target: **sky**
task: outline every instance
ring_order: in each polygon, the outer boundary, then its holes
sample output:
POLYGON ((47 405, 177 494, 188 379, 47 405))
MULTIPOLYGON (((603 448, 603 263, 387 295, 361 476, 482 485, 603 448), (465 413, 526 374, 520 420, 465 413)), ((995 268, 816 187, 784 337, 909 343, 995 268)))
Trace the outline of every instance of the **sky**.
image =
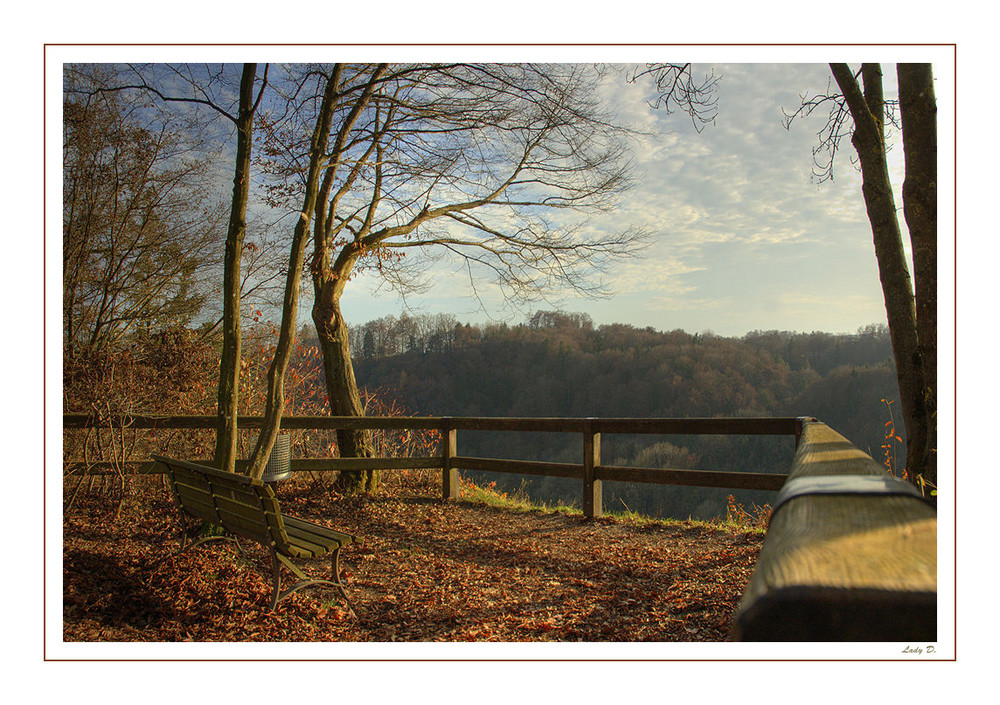
MULTIPOLYGON (((372 273, 355 277, 341 304, 349 323, 358 324, 387 315, 445 313, 471 323, 524 320, 535 311, 558 309, 589 314, 596 324, 620 322, 642 327, 739 336, 753 330, 854 332, 863 326, 887 321, 853 147, 844 139, 831 180, 820 183, 814 176, 813 152, 828 112, 823 108, 785 128, 782 111, 795 111, 803 96, 828 92, 830 50, 781 47, 762 50, 739 47, 632 48, 628 51, 591 47, 510 48, 486 51, 481 47, 435 49, 453 59, 609 62, 636 66, 645 61, 692 60, 696 77, 710 73, 718 78, 718 113, 714 123, 697 131, 687 114, 649 107, 654 94, 651 82, 628 83, 622 75, 609 72, 600 90, 601 98, 623 121, 644 133, 633 141, 633 187, 622 196, 614 211, 594 219, 587 227, 609 232, 641 227, 649 236, 648 247, 636 257, 620 259, 601 275, 608 296, 593 299, 554 290, 546 299, 513 309, 489 282, 477 282, 474 296, 459 262, 444 260, 426 275, 430 287, 401 299, 372 273)), ((233 57, 196 49, 103 48, 97 59, 121 61, 229 60, 233 57)), ((903 166, 901 145, 890 151, 890 172, 900 209, 903 166)), ((426 50, 374 49, 379 58, 426 58, 426 50)), ((947 82, 937 95, 948 107, 950 67, 946 62, 936 75, 947 82)), ((895 96, 894 72, 889 64, 885 77, 887 98, 895 96)), ((300 323, 309 322, 309 286, 300 305, 300 323)), ((315 60, 317 53, 300 51, 286 54, 294 60, 315 60)), ((901 50, 889 47, 879 59, 906 58, 901 50)), ((89 59, 85 50, 75 50, 75 58, 89 59)))
MULTIPOLYGON (((812 151, 828 112, 823 109, 785 129, 782 110, 794 111, 802 93, 825 93, 831 77, 826 63, 696 63, 695 74, 711 72, 720 77, 716 122, 697 132, 688 115, 650 108, 650 84, 630 84, 618 76, 607 79, 602 94, 624 120, 649 132, 634 145, 634 187, 622 197, 615 211, 594 221, 590 227, 620 230, 631 225, 644 228, 651 236, 648 248, 637 257, 620 260, 603 278, 611 296, 597 299, 560 295, 532 304, 527 311, 553 308, 588 313, 596 324, 619 322, 662 330, 711 331, 719 335, 738 336, 752 330, 854 332, 861 326, 886 320, 871 235, 862 199, 860 175, 852 161, 853 147, 844 140, 832 180, 820 184, 814 176, 812 151)), ((519 320, 525 311, 510 311, 488 286, 479 289, 487 309, 482 311, 461 276, 442 276, 430 290, 407 298, 404 306, 417 313, 450 313, 462 321, 519 320)), ((393 292, 379 293, 376 280, 360 277, 343 297, 344 314, 357 324, 385 315, 399 315, 404 305, 393 292)), ((899 208, 903 169, 901 147, 891 152, 890 165, 899 208)), ((895 91, 893 75, 887 70, 887 98, 895 91)))

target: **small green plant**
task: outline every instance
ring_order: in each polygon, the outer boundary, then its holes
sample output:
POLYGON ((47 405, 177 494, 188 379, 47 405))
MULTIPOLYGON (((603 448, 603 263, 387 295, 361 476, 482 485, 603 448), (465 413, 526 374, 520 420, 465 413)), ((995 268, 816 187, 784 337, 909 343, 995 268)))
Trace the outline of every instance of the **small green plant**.
POLYGON ((227 535, 226 531, 222 526, 207 522, 203 522, 199 527, 197 534, 199 538, 212 537, 222 537, 227 535))
POLYGON ((938 492, 935 484, 925 479, 922 475, 917 475, 917 483, 924 495, 937 496, 938 492))
POLYGON ((902 445, 902 438, 896 433, 895 426, 895 422, 892 408, 893 400, 884 399, 880 399, 886 406, 889 418, 884 427, 884 435, 882 444, 883 458, 883 464, 889 474, 904 479, 909 478, 906 469, 898 470, 897 448, 902 445))

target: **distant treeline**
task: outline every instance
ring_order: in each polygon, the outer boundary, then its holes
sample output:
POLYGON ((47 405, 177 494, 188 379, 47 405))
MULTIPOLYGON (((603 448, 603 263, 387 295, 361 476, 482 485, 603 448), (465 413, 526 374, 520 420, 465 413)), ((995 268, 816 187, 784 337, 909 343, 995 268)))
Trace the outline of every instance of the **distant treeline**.
MULTIPOLYGON (((739 338, 611 324, 595 326, 587 314, 541 311, 520 325, 494 324, 483 326, 464 324, 449 315, 385 317, 351 329, 358 385, 387 392, 415 414, 460 416, 675 417, 750 416, 817 416, 881 461, 888 405, 897 395, 888 330, 884 325, 868 325, 854 334, 802 333, 757 330, 739 338)), ((604 462, 638 466, 786 472, 794 448, 791 439, 731 437, 611 437, 602 440, 604 462)), ((617 484, 605 486, 605 507, 661 515, 707 517, 724 513, 727 491, 617 484)), ((563 435, 460 433, 460 453, 479 456, 579 462, 580 439, 563 435)), ((579 484, 553 478, 493 477, 507 489, 523 485, 537 500, 579 502, 579 484)), ((768 503, 770 493, 734 493, 742 503, 768 503)))

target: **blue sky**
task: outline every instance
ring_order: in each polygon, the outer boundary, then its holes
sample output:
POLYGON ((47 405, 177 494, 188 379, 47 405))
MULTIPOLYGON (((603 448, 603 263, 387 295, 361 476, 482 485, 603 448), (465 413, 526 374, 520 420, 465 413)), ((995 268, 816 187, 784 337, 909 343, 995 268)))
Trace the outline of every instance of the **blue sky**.
MULTIPOLYGON (((916 56, 899 48, 703 47, 539 47, 517 48, 460 47, 434 48, 434 58, 488 61, 522 60, 604 62, 636 65, 644 61, 692 60, 697 74, 712 72, 719 78, 716 123, 696 132, 687 115, 651 109, 652 85, 610 74, 602 89, 603 98, 626 121, 646 133, 634 142, 634 187, 622 197, 615 211, 592 221, 588 227, 616 231, 636 226, 651 234, 649 246, 639 257, 619 261, 603 275, 609 297, 589 300, 563 292, 512 310, 489 283, 477 282, 475 297, 459 263, 443 261, 426 278, 433 286, 403 301, 372 275, 358 275, 341 302, 347 319, 353 324, 400 312, 453 314, 461 321, 522 320, 534 310, 559 308, 589 314, 596 323, 622 322, 664 330, 711 331, 721 335, 740 335, 755 329, 843 332, 886 321, 876 262, 851 145, 844 139, 832 181, 818 183, 814 177, 812 151, 827 115, 824 108, 784 129, 782 110, 795 110, 802 94, 825 93, 831 80, 828 58, 884 60, 887 98, 894 96, 894 60, 945 60, 939 72, 938 98, 947 116, 952 89, 949 51, 924 49, 916 56)), ((73 52, 80 60, 231 61, 247 57, 237 49, 104 47, 91 57, 83 48, 73 52)), ((428 49, 373 47, 352 58, 427 59, 428 49)), ((293 61, 330 60, 329 52, 299 47, 279 54, 293 61)), ((899 206, 903 172, 902 149, 890 151, 890 168, 899 206)), ((305 290, 299 318, 306 323, 311 303, 305 290)), ((267 60, 277 51, 267 48, 257 60, 267 60)), ((954 235, 943 233, 946 245, 954 235)), ((946 152, 941 163, 950 167, 946 152)))
MULTIPOLYGON (((632 224, 649 230, 651 245, 637 258, 619 261, 604 278, 613 296, 597 300, 554 294, 551 301, 537 301, 531 309, 559 308, 587 313, 598 323, 623 322, 665 330, 712 331, 721 335, 741 335, 753 329, 852 332, 865 324, 886 322, 871 238, 860 189, 860 177, 850 159, 854 150, 845 139, 832 182, 818 183, 812 176, 812 150, 827 113, 823 110, 784 129, 781 109, 795 110, 803 93, 825 92, 831 74, 823 63, 698 63, 696 71, 712 71, 720 77, 719 112, 715 124, 697 133, 687 115, 653 110, 648 105, 650 86, 609 78, 603 93, 625 119, 651 133, 637 142, 635 185, 622 199, 617 211, 590 224, 596 228, 621 229, 632 224)), ((408 297, 405 305, 419 313, 452 313, 465 322, 522 317, 504 306, 487 285, 478 289, 488 309, 483 313, 460 276, 444 276, 429 291, 408 297)), ((402 303, 393 293, 376 293, 377 282, 360 277, 344 298, 345 315, 357 323, 402 311, 402 303)), ((892 172, 897 192, 902 182, 901 148, 892 152, 892 172)), ((887 93, 894 90, 891 66, 887 68, 887 93)))

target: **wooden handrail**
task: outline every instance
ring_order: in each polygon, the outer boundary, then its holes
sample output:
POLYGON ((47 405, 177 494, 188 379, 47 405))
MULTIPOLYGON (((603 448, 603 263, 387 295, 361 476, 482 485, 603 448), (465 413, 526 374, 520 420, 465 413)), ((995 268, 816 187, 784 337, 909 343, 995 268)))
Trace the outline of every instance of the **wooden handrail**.
MULTIPOLYGON (((281 428, 287 430, 383 429, 438 429, 441 424, 441 417, 358 417, 308 416, 286 416, 281 419, 281 428)), ((217 417, 206 415, 128 415, 99 418, 85 414, 68 413, 63 415, 65 428, 90 428, 99 426, 124 427, 136 429, 216 429, 217 417)), ((264 416, 239 416, 237 420, 238 426, 243 429, 259 429, 263 424, 264 416)))
MULTIPOLYGON (((602 515, 602 480, 741 489, 778 490, 787 476, 780 474, 639 468, 601 465, 601 433, 684 435, 708 434, 773 435, 800 435, 802 419, 789 417, 677 418, 535 418, 511 417, 384 417, 285 416, 280 426, 286 430, 380 429, 385 430, 439 430, 442 438, 441 456, 427 458, 381 458, 293 459, 289 467, 293 471, 356 470, 397 470, 415 468, 440 468, 442 472, 442 497, 456 500, 459 495, 458 470, 472 470, 583 479, 583 512, 588 518, 602 515), (583 436, 583 462, 578 464, 468 457, 457 454, 457 430, 480 431, 577 433, 583 436)), ((100 427, 143 429, 215 429, 217 421, 215 416, 171 415, 141 415, 104 418, 69 413, 64 415, 64 429, 78 429, 100 427)), ((66 469, 73 473, 108 474, 117 472, 112 462, 68 463, 66 469)), ((133 471, 143 475, 163 471, 155 462, 129 463, 133 471)), ((237 425, 246 429, 260 428, 264 420, 261 416, 240 416, 237 425)))
POLYGON ((715 471, 676 469, 651 469, 622 466, 606 466, 600 465, 595 468, 596 477, 601 480, 608 481, 633 482, 685 486, 694 486, 739 489, 778 491, 784 484, 788 475, 783 474, 730 471, 715 471))
MULTIPOLYGON (((592 418, 475 417, 301 416, 286 416, 281 421, 281 428, 288 430, 381 429, 440 429, 444 420, 457 430, 548 432, 582 433, 590 422, 594 432, 623 434, 720 435, 796 435, 800 418, 792 417, 663 418, 592 418)), ((206 415, 130 415, 102 418, 76 413, 65 413, 63 428, 85 428, 106 425, 139 429, 215 429, 217 417, 206 415)), ((263 422, 262 416, 239 416, 237 421, 239 428, 259 429, 263 422)))
POLYGON ((812 419, 806 422, 785 489, 779 494, 755 571, 739 606, 734 625, 734 638, 755 641, 936 641, 937 592, 936 513, 908 483, 894 481, 879 464, 826 425, 812 419))

